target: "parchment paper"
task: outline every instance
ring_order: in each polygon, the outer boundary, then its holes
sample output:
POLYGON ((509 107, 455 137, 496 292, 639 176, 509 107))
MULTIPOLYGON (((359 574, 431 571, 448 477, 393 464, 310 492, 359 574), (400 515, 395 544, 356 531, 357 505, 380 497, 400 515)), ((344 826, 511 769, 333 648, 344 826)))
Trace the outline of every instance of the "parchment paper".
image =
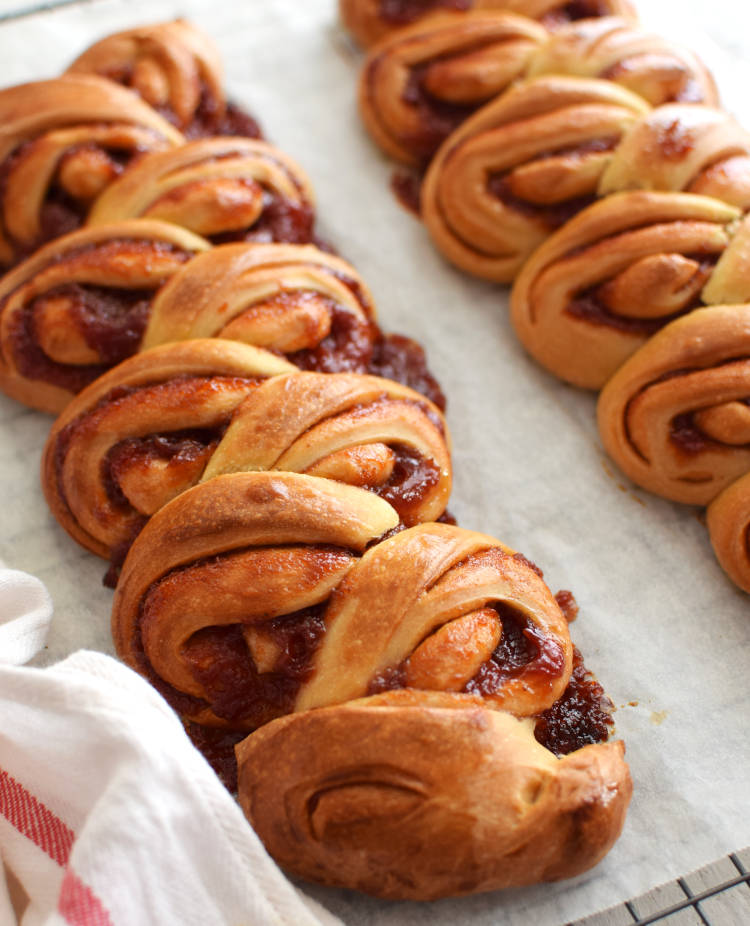
MULTIPOLYGON (((572 636, 617 705, 617 731, 625 740, 636 790, 623 837, 600 867, 575 881, 428 905, 383 903, 352 893, 310 888, 313 894, 348 923, 371 926, 481 924, 560 924, 626 899, 750 843, 748 726, 750 599, 732 586, 716 564, 699 511, 655 498, 631 486, 604 457, 594 423, 595 398, 559 383, 528 360, 513 336, 507 317, 507 289, 472 280, 445 264, 432 247, 422 226, 396 203, 388 188, 392 166, 367 139, 356 115, 355 87, 358 59, 335 23, 334 0, 250 0, 241 5, 201 0, 100 0, 0 24, 3 85, 55 75, 91 41, 110 31, 184 14, 213 35, 223 53, 231 96, 257 112, 269 137, 304 164, 318 193, 321 230, 355 264, 374 290, 384 328, 411 334, 427 346, 432 367, 449 397, 449 419, 454 441, 455 484, 451 508, 463 526, 491 533, 540 564, 552 589, 572 589, 582 609, 572 636)), ((101 587, 104 563, 81 551, 48 515, 38 484, 39 455, 51 420, 0 396, 0 558, 43 579, 57 608, 44 662, 53 662, 81 646, 112 652, 109 631, 111 592, 101 587)), ((741 56, 750 52, 750 15, 733 0, 664 0, 641 11, 649 25, 699 47, 716 72, 725 101, 750 124, 747 70, 741 56)))

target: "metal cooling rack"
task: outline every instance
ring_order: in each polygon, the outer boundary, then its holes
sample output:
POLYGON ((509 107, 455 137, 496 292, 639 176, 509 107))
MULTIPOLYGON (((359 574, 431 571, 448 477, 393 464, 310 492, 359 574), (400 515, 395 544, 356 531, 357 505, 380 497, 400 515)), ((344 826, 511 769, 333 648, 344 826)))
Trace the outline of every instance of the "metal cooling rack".
POLYGON ((654 923, 663 926, 750 926, 750 848, 728 855, 728 856, 689 875, 681 877, 632 900, 566 926, 647 926, 654 923))

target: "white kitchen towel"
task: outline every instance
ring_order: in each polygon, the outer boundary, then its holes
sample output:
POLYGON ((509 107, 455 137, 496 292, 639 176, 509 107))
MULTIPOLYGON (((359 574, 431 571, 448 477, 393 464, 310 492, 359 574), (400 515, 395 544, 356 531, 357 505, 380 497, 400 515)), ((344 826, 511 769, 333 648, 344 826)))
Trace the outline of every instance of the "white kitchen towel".
POLYGON ((17 923, 2 876, 3 867, 9 869, 28 897, 20 921, 24 926, 141 926, 147 924, 194 926, 333 926, 341 922, 296 889, 281 873, 205 760, 192 746, 174 712, 142 678, 109 656, 83 650, 48 668, 11 666, 40 645, 52 610, 42 584, 26 574, 0 568, 0 687, 0 918, 2 925, 17 923))
POLYGON ((45 587, 38 579, 20 571, 5 568, 0 560, 0 663, 22 665, 34 656, 43 646, 52 616, 52 603, 45 587))

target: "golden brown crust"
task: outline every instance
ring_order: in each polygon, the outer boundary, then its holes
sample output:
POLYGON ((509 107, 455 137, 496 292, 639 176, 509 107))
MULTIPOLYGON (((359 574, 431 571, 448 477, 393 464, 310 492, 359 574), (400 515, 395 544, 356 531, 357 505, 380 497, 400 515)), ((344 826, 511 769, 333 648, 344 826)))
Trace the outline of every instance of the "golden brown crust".
POLYGON ((224 474, 186 491, 154 515, 134 543, 124 564, 113 607, 112 630, 118 654, 130 665, 156 682, 185 718, 201 723, 248 730, 292 708, 294 693, 304 677, 307 662, 296 669, 287 665, 284 649, 265 627, 276 618, 296 619, 307 649, 316 636, 317 618, 309 616, 308 608, 322 606, 365 547, 398 524, 398 516, 390 505, 370 492, 325 479, 295 473, 253 473, 224 474), (228 660, 235 689, 228 691, 213 666, 226 667, 228 660), (240 636, 242 655, 227 647, 227 632, 240 636))
POLYGON ((587 19, 565 25, 554 33, 547 45, 533 57, 528 76, 547 74, 568 74, 612 80, 641 96, 654 106, 670 102, 703 103, 718 106, 718 95, 714 81, 707 69, 693 53, 658 36, 652 35, 630 22, 614 17, 587 19))
POLYGON ((530 254, 557 228, 594 198, 599 179, 624 131, 649 109, 641 98, 609 82, 573 77, 548 76, 521 83, 481 109, 446 140, 429 167, 423 187, 421 203, 424 221, 437 246, 447 258, 461 268, 480 277, 501 282, 512 280, 530 254))
POLYGON ((547 38, 546 30, 530 19, 512 14, 473 12, 436 14, 426 21, 398 31, 371 51, 361 71, 359 86, 360 113, 370 134, 385 152, 403 163, 417 165, 427 161, 451 132, 475 110, 502 92, 525 72, 530 56, 547 38))
POLYGON ((160 292, 153 304, 143 343, 144 348, 167 342, 197 337, 226 337, 289 354, 304 351, 307 364, 312 368, 319 362, 327 372, 356 368, 356 359, 346 347, 345 328, 363 345, 371 345, 375 337, 373 297, 364 281, 350 264, 311 245, 255 244, 222 245, 186 266, 160 292), (335 342, 327 361, 326 337, 335 342))
POLYGON ((173 151, 158 152, 144 157, 99 197, 88 218, 91 225, 139 217, 158 218, 173 222, 213 240, 291 241, 304 244, 313 238, 314 196, 309 181, 303 171, 289 156, 265 142, 240 138, 213 138, 193 141, 173 151))
POLYGON ((155 515, 133 545, 124 566, 113 613, 113 630, 119 654, 156 683, 187 720, 248 730, 282 714, 351 700, 383 687, 459 692, 471 701, 526 716, 544 712, 564 693, 572 671, 572 647, 565 619, 546 585, 526 562, 492 538, 445 524, 423 524, 395 534, 358 557, 365 545, 393 526, 394 512, 382 500, 354 488, 311 477, 258 473, 216 477, 184 493, 155 515), (482 609, 497 624, 497 635, 520 633, 535 642, 519 665, 497 648, 497 639, 476 635, 476 645, 467 649, 461 633, 482 609), (229 705, 213 667, 226 664, 228 634, 243 640, 241 657, 233 655, 233 702, 229 705), (308 642, 303 663, 291 668, 275 621, 281 619, 308 642), (236 493, 237 503, 230 514, 230 494, 236 493))
POLYGON ((221 340, 193 340, 152 349, 125 362, 79 395, 52 428, 43 456, 43 484, 52 512, 71 535, 94 552, 110 557, 132 538, 134 530, 180 492, 222 474, 246 471, 273 471, 307 473, 372 490, 390 501, 406 525, 436 519, 444 512, 452 486, 449 440, 442 414, 422 396, 391 381, 364 375, 300 373, 271 353, 221 340))
POLYGON ((705 505, 750 468, 750 407, 745 403, 750 391, 750 305, 712 307, 696 310, 662 329, 618 370, 601 393, 598 408, 599 429, 606 451, 635 483, 661 496, 684 503, 705 505))
POLYGON ((527 262, 513 287, 510 310, 515 331, 525 348, 543 366, 568 382, 590 389, 600 389, 618 367, 656 331, 677 314, 691 310, 705 298, 704 288, 714 273, 739 285, 738 250, 732 240, 740 210, 710 198, 678 193, 635 192, 615 194, 592 205, 553 235, 527 262))
POLYGON ((338 0, 341 20, 360 45, 367 48, 414 22, 443 11, 484 11, 511 12, 541 21, 546 26, 553 29, 579 18, 616 15, 623 17, 635 18, 635 12, 629 0, 585 0, 573 5, 566 0, 420 0, 403 0, 400 4, 391 0, 386 13, 382 0, 338 0))
POLYGON ((109 559, 145 520, 172 497, 199 480, 216 439, 210 439, 214 430, 225 427, 234 410, 260 380, 294 370, 290 364, 266 351, 229 341, 214 339, 167 344, 136 355, 98 378, 70 402, 52 427, 42 458, 42 485, 52 512, 69 534, 87 549, 109 559), (137 453, 124 461, 121 486, 108 455, 124 443, 151 439, 161 442, 151 453, 137 453), (174 458, 170 458, 168 442, 172 433, 194 435, 180 452, 179 440, 174 458))
POLYGON ((750 472, 726 488, 712 501, 707 510, 707 524, 712 545, 720 565, 736 585, 744 591, 750 593, 750 472))
POLYGON ((0 212, 0 265, 10 265, 45 241, 82 224, 92 202, 122 171, 122 162, 146 151, 166 149, 181 144, 183 139, 179 132, 133 94, 109 81, 90 75, 67 75, 57 79, 24 84, 0 91, 0 170, 4 176, 0 212), (117 160, 109 155, 112 151, 118 154, 117 160))
POLYGON ((537 743, 528 727, 507 714, 459 703, 449 706, 447 694, 436 705, 434 697, 417 704, 414 699, 368 699, 283 717, 254 733, 237 746, 241 807, 276 861, 293 875, 321 883, 356 889, 388 899, 430 900, 575 876, 599 862, 621 832, 632 786, 621 743, 588 746, 559 760, 537 743))
POLYGON ((458 690, 480 693, 487 703, 525 717, 543 712, 561 696, 570 678, 572 652, 567 623, 544 581, 510 549, 490 537, 448 525, 424 524, 385 540, 367 552, 342 583, 325 616, 327 640, 315 657, 315 672, 297 697, 297 711, 351 700, 366 695, 375 678, 388 678, 395 669, 403 672, 406 686, 458 690), (537 653, 519 671, 484 686, 479 678, 483 666, 491 661, 503 630, 501 619, 493 612, 499 633, 468 653, 461 629, 469 622, 468 635, 477 639, 476 614, 499 603, 509 607, 518 619, 522 618, 537 644, 537 653), (415 660, 420 662, 418 674, 413 671, 415 660))
POLYGON ((222 85, 223 78, 221 61, 218 50, 210 37, 184 19, 142 26, 110 35, 93 44, 70 65, 67 73, 96 74, 124 85, 138 93, 144 101, 170 119, 183 132, 189 130, 202 103, 210 108, 218 121, 227 108, 222 85))
POLYGON ((208 249, 208 242, 177 226, 154 220, 133 220, 78 230, 51 242, 4 276, 0 282, 0 389, 25 404, 49 412, 60 412, 77 392, 110 367, 139 348, 149 301, 172 275, 198 252, 208 249))
POLYGON ((694 104, 672 104, 658 107, 628 130, 599 182, 598 196, 607 196, 614 192, 639 189, 690 192, 714 197, 746 211, 750 206, 750 134, 727 113, 713 107, 694 104))

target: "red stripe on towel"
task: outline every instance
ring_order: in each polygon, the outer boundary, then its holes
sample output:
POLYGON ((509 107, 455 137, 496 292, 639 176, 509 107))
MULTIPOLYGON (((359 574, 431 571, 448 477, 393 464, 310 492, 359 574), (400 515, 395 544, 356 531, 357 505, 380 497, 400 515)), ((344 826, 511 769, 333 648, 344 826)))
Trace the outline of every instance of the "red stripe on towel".
POLYGON ((75 837, 73 831, 41 802, 4 770, 0 770, 0 811, 18 831, 29 839, 62 867, 66 865, 75 837))
POLYGON ((74 832, 44 804, 8 773, 0 768, 0 815, 4 816, 16 830, 31 841, 61 867, 66 868, 58 901, 58 911, 71 926, 112 926, 112 921, 107 910, 91 888, 82 881, 67 864, 75 838, 74 832))

